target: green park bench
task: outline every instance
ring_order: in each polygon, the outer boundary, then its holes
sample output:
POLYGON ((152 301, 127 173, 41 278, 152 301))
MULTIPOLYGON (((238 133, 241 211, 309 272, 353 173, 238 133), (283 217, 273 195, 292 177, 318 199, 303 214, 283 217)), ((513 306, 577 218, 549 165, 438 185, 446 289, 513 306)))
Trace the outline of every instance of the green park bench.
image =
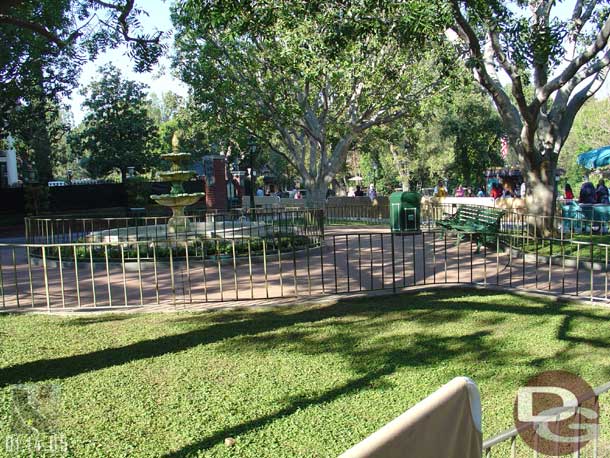
MULTIPOLYGON (((440 221, 437 221, 437 225, 442 229, 443 234, 448 231, 455 232, 459 234, 469 234, 473 235, 477 242, 477 254, 480 250, 480 245, 487 243, 487 238, 491 238, 495 239, 500 229, 500 223, 501 219, 504 214, 504 210, 488 207, 465 205, 460 205, 455 213, 440 221)), ((459 237, 458 244, 461 238, 459 237)))

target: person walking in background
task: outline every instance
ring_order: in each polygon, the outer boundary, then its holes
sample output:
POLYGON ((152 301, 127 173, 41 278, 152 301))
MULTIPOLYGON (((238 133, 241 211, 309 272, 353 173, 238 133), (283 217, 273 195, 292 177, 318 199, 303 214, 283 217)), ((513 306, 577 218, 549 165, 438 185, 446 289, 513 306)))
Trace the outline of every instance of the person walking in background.
POLYGON ((519 194, 520 198, 525 199, 526 193, 526 186, 525 181, 523 181, 520 186, 520 190, 519 194))
POLYGON ((356 186, 355 197, 363 197, 364 195, 364 193, 359 185, 356 186))
POLYGON ((377 198, 377 193, 373 183, 372 185, 372 183, 369 185, 368 196, 372 202, 373 201, 377 198))
POLYGON ((479 189, 476 195, 476 197, 486 197, 486 195, 485 191, 483 187, 479 187, 479 189))
POLYGON ((457 197, 464 197, 465 195, 465 191, 462 185, 463 184, 459 184, 457 188, 455 190, 454 196, 457 197))
POLYGON ((240 199, 240 202, 243 195, 243 190, 240 184, 240 181, 238 176, 232 176, 232 181, 234 189, 234 196, 240 199))
POLYGON ((566 183, 564 189, 564 198, 567 200, 572 200, 574 199, 574 195, 571 187, 569 183, 566 183))
POLYGON ((490 193, 490 197, 496 199, 502 196, 502 190, 499 184, 497 183, 493 183, 491 189, 490 193))
POLYGON ((608 189, 605 185, 604 179, 600 179, 600 180, 596 189, 596 195, 595 193, 596 202, 606 204, 610 203, 609 197, 609 193, 608 189))

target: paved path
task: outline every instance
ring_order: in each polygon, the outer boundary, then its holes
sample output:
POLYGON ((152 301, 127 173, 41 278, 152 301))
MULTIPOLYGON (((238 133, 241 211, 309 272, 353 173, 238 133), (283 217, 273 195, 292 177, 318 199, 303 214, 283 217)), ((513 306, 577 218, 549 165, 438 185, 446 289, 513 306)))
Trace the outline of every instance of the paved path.
POLYGON ((64 259, 62 264, 47 259, 46 269, 40 257, 32 257, 28 267, 26 248, 17 246, 0 248, 0 277, 3 294, 0 299, 0 310, 78 309, 82 310, 145 306, 152 310, 198 309, 239 304, 246 305, 289 303, 297 296, 300 303, 308 296, 323 297, 329 295, 370 291, 391 291, 409 287, 463 283, 500 286, 585 297, 607 298, 607 274, 601 270, 592 271, 583 267, 552 265, 545 259, 514 257, 486 249, 476 254, 476 244, 466 241, 456 245, 456 238, 439 238, 439 234, 392 235, 383 227, 347 226, 330 226, 321 248, 311 247, 308 257, 305 250, 297 252, 268 253, 267 258, 256 257, 250 266, 246 258, 219 264, 214 260, 192 259, 171 263, 142 262, 139 271, 136 262, 129 262, 124 272, 120 263, 92 263, 80 260, 76 268, 72 259, 64 259))

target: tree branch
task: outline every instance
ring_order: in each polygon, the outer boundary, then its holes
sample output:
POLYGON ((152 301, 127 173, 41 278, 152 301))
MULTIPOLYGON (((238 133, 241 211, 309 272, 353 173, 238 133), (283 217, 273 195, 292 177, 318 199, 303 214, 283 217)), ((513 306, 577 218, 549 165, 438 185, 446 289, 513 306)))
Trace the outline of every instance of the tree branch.
POLYGON ((610 17, 608 17, 603 26, 597 35, 594 42, 576 58, 572 60, 568 66, 558 75, 541 88, 536 90, 536 97, 540 103, 544 103, 552 93, 559 89, 569 82, 571 78, 575 76, 580 69, 594 58, 598 53, 604 49, 608 42, 610 35, 610 17))
POLYGON ((32 31, 39 35, 43 36, 48 41, 55 44, 60 48, 64 48, 73 40, 78 36, 73 33, 70 36, 66 41, 40 24, 10 16, 4 14, 0 14, 0 23, 9 24, 32 31))
POLYGON ((489 29, 488 33, 489 41, 497 60, 498 60, 512 81, 512 93, 516 100, 522 117, 530 122, 534 122, 530 114, 523 90, 522 80, 517 67, 510 62, 504 53, 501 48, 497 31, 493 30, 492 25, 488 24, 489 29))
POLYGON ((608 75, 608 67, 606 67, 598 73, 596 77, 583 88, 578 93, 572 97, 566 107, 560 122, 559 125, 559 129, 562 146, 566 139, 578 112, 585 102, 591 98, 603 85, 608 75))
POLYGON ((518 138, 521 128, 521 122, 518 111, 513 105, 508 96, 503 89, 498 79, 492 77, 488 71, 488 68, 493 68, 490 54, 493 50, 490 46, 490 52, 486 52, 487 56, 483 55, 477 36, 466 19, 461 12, 458 0, 451 0, 451 4, 455 20, 460 30, 457 34, 461 37, 466 37, 466 43, 476 63, 475 72, 478 78, 479 83, 485 88, 492 97, 501 117, 503 118, 506 126, 512 129, 511 135, 513 139, 518 138))

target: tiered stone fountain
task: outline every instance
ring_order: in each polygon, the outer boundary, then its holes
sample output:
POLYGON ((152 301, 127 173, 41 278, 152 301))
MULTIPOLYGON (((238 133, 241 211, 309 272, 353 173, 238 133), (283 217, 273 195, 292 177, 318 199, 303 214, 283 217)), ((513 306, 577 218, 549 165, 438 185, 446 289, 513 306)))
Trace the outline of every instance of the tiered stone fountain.
POLYGON ((204 220, 190 221, 184 214, 185 207, 194 204, 204 196, 205 192, 189 193, 184 192, 183 183, 189 180, 195 175, 194 171, 184 169, 183 164, 190 159, 190 153, 179 153, 179 139, 175 133, 172 139, 172 153, 160 155, 165 160, 169 160, 172 164, 170 171, 160 172, 159 176, 162 181, 172 183, 170 194, 153 195, 149 196, 161 205, 171 208, 173 214, 166 225, 150 224, 138 225, 136 219, 133 220, 136 225, 90 232, 86 237, 86 241, 107 242, 112 242, 152 240, 161 241, 166 240, 168 235, 172 234, 171 238, 188 240, 218 237, 224 239, 267 236, 272 232, 273 226, 263 221, 256 221, 252 222, 243 217, 238 219, 221 217, 217 222, 213 213, 204 220))
POLYGON ((160 155, 162 159, 170 161, 172 164, 170 171, 159 172, 160 181, 171 182, 171 189, 169 194, 151 195, 150 197, 160 205, 171 208, 172 212, 172 217, 168 220, 167 229, 167 233, 189 232, 189 222, 184 213, 185 207, 194 204, 202 198, 205 194, 204 192, 190 193, 185 193, 183 183, 190 180, 196 173, 191 170, 183 170, 181 164, 190 159, 190 153, 179 153, 179 139, 175 132, 172 139, 172 153, 160 155))

